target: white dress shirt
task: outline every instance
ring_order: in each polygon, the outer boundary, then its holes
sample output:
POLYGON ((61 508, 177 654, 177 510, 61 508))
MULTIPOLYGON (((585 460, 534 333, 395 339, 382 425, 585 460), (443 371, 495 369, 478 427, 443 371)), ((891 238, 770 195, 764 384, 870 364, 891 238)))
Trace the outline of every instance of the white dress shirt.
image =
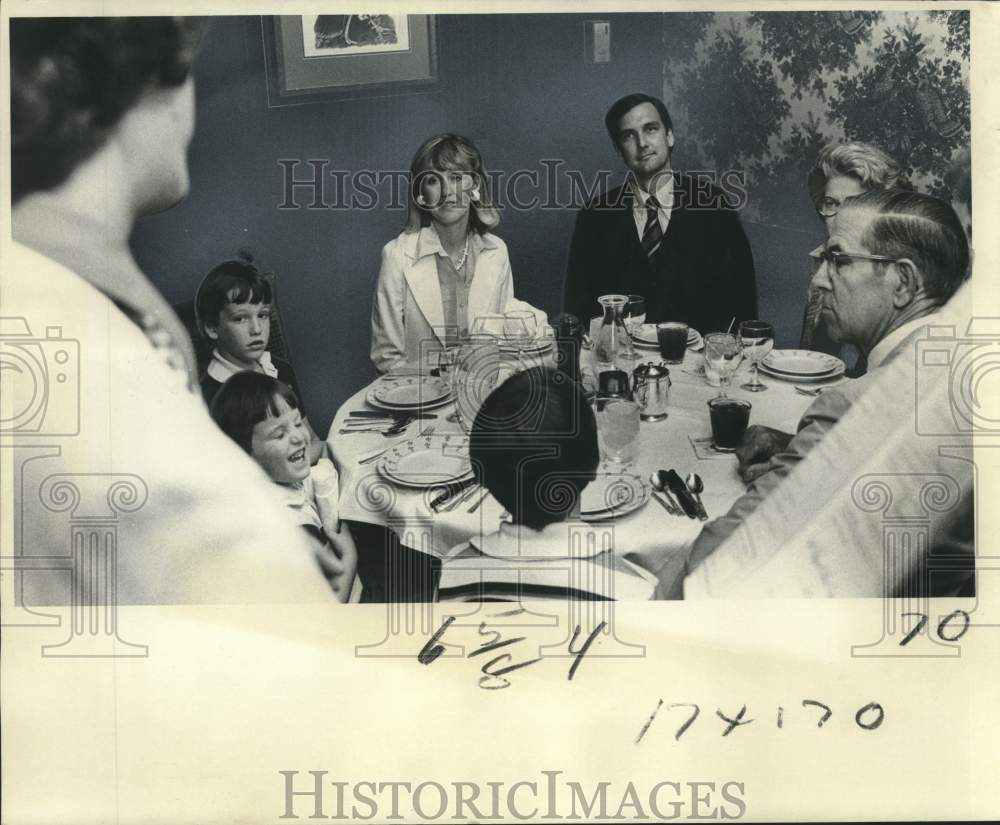
MULTIPOLYGON (((658 184, 654 193, 660 208, 656 211, 661 231, 665 234, 669 221, 674 199, 673 190, 674 186, 672 173, 660 174, 657 180, 658 184)), ((650 193, 645 192, 634 180, 631 185, 634 197, 633 204, 633 217, 638 235, 641 241, 644 234, 648 212, 646 202, 650 193)))

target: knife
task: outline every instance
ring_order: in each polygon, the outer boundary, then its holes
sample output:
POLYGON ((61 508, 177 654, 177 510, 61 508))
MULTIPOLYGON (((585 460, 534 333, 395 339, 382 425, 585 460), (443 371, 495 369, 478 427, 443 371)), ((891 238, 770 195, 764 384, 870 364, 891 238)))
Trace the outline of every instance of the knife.
POLYGON ((463 481, 449 485, 443 493, 433 499, 430 504, 430 509, 437 512, 438 508, 454 496, 458 494, 470 486, 478 483, 475 477, 463 481))
POLYGON ((421 413, 386 411, 364 410, 350 411, 347 418, 373 418, 378 419, 382 418, 389 419, 403 418, 428 419, 436 418, 436 414, 432 413, 421 413))
POLYGON ((665 484, 676 497, 688 517, 692 518, 696 518, 698 513, 697 503, 682 478, 672 469, 665 471, 659 470, 660 479, 665 484))

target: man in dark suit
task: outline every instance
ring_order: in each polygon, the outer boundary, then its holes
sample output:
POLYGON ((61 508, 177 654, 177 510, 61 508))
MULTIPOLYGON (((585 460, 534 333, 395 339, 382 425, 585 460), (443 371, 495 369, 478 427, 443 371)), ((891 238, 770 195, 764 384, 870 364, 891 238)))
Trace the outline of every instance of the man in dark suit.
POLYGON ((646 298, 647 322, 679 320, 702 332, 727 329, 735 316, 736 322, 757 317, 757 298, 752 253, 734 208, 719 188, 704 180, 672 172, 670 163, 674 139, 671 119, 662 100, 643 94, 630 94, 613 104, 604 120, 610 137, 630 173, 624 186, 599 195, 578 213, 570 251, 564 293, 564 309, 584 321, 601 313, 597 298, 608 293, 639 294, 646 298))

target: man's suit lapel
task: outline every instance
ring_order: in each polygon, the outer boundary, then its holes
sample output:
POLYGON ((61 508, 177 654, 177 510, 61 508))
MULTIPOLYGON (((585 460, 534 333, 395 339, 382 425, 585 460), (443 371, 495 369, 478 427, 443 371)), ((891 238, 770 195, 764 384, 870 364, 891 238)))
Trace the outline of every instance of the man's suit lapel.
POLYGON ((627 187, 620 197, 621 205, 616 211, 616 230, 619 234, 618 247, 623 250, 625 258, 623 272, 643 273, 639 279, 639 283, 623 284, 623 292, 639 288, 643 282, 651 282, 653 271, 648 258, 642 247, 633 216, 634 195, 627 187))

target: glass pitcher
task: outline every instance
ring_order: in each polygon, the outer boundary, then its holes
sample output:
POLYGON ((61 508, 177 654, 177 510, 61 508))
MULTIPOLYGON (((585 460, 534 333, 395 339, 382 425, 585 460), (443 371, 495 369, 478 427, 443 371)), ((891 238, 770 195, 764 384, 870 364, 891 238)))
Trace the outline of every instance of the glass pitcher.
POLYGON ((634 361, 635 353, 633 343, 624 323, 624 311, 629 301, 629 296, 618 294, 599 296, 598 301, 603 309, 603 317, 595 343, 595 354, 598 365, 605 368, 619 365, 620 361, 634 361))

